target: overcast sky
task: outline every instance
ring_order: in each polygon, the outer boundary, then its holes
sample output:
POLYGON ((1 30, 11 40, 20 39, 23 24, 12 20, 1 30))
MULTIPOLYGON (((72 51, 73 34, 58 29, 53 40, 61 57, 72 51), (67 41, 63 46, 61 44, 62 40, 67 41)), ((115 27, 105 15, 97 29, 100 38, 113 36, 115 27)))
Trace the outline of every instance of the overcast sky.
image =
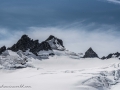
POLYGON ((80 52, 84 53, 89 47, 92 47, 94 51, 96 51, 100 57, 107 54, 112 53, 119 51, 120 53, 120 34, 119 36, 120 30, 120 0, 0 0, 0 46, 6 45, 8 47, 12 45, 20 38, 22 34, 28 34, 31 38, 40 40, 40 42, 46 39, 51 34, 56 36, 64 41, 64 46, 68 49, 75 52, 80 52))

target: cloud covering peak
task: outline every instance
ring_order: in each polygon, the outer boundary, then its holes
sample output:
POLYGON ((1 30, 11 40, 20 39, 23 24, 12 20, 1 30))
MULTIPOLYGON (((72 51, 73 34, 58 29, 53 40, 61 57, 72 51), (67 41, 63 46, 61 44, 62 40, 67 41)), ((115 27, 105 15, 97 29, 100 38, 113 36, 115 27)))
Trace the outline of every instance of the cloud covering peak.
POLYGON ((91 31, 91 30, 89 31, 90 28, 94 27, 95 24, 85 26, 81 25, 79 26, 81 27, 71 27, 75 25, 74 23, 73 25, 69 25, 65 27, 59 27, 61 26, 55 27, 30 27, 25 30, 26 31, 21 31, 11 32, 10 34, 9 30, 6 30, 5 34, 4 32, 4 37, 7 37, 5 38, 0 40, 1 43, 0 46, 7 45, 9 47, 16 43, 19 38, 24 34, 26 34, 31 38, 35 39, 39 39, 39 42, 41 42, 45 40, 50 36, 48 35, 53 35, 63 40, 64 44, 64 45, 68 50, 80 53, 84 53, 89 47, 91 47, 93 48, 95 52, 97 52, 100 57, 104 56, 102 55, 108 55, 109 53, 120 52, 120 46, 119 48, 120 42, 120 37, 118 33, 118 32, 115 27, 111 26, 104 25, 96 28, 91 31))
POLYGON ((53 35, 63 40, 66 48, 72 51, 79 52, 84 52, 90 47, 92 47, 100 56, 119 51, 120 39, 119 32, 120 34, 120 5, 118 4, 113 4, 118 2, 119 4, 120 0, 68 0, 1 0, 0 5, 0 46, 6 45, 8 47, 15 43, 23 34, 28 34, 31 38, 35 39, 39 39, 40 42, 45 40, 49 35, 53 35), (113 3, 108 3, 108 1, 111 2, 115 2, 113 3))

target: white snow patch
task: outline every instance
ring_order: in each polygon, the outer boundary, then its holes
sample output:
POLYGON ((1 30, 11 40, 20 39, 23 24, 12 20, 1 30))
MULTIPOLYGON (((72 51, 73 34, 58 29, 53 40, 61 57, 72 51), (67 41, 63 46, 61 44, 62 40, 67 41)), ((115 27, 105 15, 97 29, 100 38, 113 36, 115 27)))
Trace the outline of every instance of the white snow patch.
MULTIPOLYGON (((115 90, 112 86, 117 84, 118 82, 119 84, 120 72, 120 62, 118 59, 102 60, 96 58, 92 59, 86 58, 88 59, 73 59, 69 57, 64 55, 59 56, 55 55, 55 56, 45 60, 39 60, 32 58, 30 64, 31 64, 36 68, 27 68, 15 70, 9 70, 1 69, 0 72, 0 85, 12 85, 14 86, 23 84, 29 86, 31 86, 31 88, 24 90, 108 90, 112 89, 115 90)), ((14 90, 11 88, 7 89, 4 90, 14 90)), ((3 90, 3 88, 0 88, 0 90, 3 90)), ((21 89, 19 90, 23 90, 25 89, 21 89)))

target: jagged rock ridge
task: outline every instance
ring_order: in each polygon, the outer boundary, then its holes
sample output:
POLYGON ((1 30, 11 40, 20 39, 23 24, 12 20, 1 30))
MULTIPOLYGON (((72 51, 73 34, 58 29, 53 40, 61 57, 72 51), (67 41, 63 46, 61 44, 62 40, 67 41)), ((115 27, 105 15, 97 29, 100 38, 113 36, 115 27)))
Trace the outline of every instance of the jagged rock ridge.
POLYGON ((27 35, 24 35, 20 38, 22 39, 17 40, 19 41, 11 47, 9 49, 16 52, 16 51, 21 50, 25 52, 26 50, 31 49, 35 46, 37 45, 35 44, 39 44, 37 40, 35 41, 31 40, 27 35))
POLYGON ((92 48, 90 48, 84 53, 86 54, 82 57, 85 58, 99 58, 97 54, 94 52, 92 48))
POLYGON ((15 51, 22 50, 24 53, 26 50, 30 50, 32 53, 37 54, 37 52, 41 51, 39 50, 44 50, 49 51, 47 50, 52 50, 48 42, 45 41, 41 43, 40 44, 38 40, 34 40, 30 38, 26 35, 23 35, 18 41, 18 42, 11 47, 7 49, 17 52, 15 51))
POLYGON ((113 53, 112 53, 105 57, 104 55, 101 59, 104 59, 102 60, 106 59, 115 58, 119 58, 120 60, 120 53, 119 52, 113 53))

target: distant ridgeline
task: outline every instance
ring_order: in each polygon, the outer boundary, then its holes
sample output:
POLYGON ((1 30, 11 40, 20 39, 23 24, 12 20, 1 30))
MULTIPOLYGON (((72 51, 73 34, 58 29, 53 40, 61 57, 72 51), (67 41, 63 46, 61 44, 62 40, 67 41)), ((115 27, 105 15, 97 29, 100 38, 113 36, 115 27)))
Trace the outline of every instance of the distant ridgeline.
POLYGON ((6 50, 11 50, 15 52, 19 51, 20 50, 24 52, 26 52, 28 50, 34 54, 37 55, 41 52, 40 51, 44 52, 42 51, 46 51, 47 54, 49 50, 49 54, 51 55, 55 54, 53 52, 53 50, 57 50, 64 51, 65 49, 65 47, 63 45, 63 41, 62 40, 55 37, 51 35, 44 41, 40 43, 39 42, 38 40, 34 40, 28 37, 28 35, 24 35, 16 42, 18 43, 16 43, 12 46, 8 48, 7 48, 4 46, 0 48, 0 54, 6 50))
MULTIPOLYGON (((67 51, 64 46, 63 43, 64 42, 60 39, 52 35, 51 35, 44 41, 40 43, 39 42, 38 40, 34 40, 28 37, 28 35, 24 35, 16 42, 18 43, 16 43, 12 46, 8 48, 6 48, 6 46, 1 47, 0 50, 0 54, 1 54, 7 50, 12 50, 10 51, 18 52, 20 50, 24 52, 28 51, 32 53, 37 56, 44 54, 47 54, 48 56, 51 55, 55 55, 56 53, 55 54, 53 50, 63 51, 67 51)), ((95 53, 91 47, 90 47, 81 58, 99 58, 99 57, 96 53, 96 51, 95 53)), ((103 60, 105 59, 116 58, 120 59, 120 54, 118 51, 117 53, 113 53, 108 55, 108 56, 105 57, 105 56, 99 59, 103 59, 103 60)), ((78 54, 72 52, 73 55, 74 53, 74 56, 77 56, 78 54)))

